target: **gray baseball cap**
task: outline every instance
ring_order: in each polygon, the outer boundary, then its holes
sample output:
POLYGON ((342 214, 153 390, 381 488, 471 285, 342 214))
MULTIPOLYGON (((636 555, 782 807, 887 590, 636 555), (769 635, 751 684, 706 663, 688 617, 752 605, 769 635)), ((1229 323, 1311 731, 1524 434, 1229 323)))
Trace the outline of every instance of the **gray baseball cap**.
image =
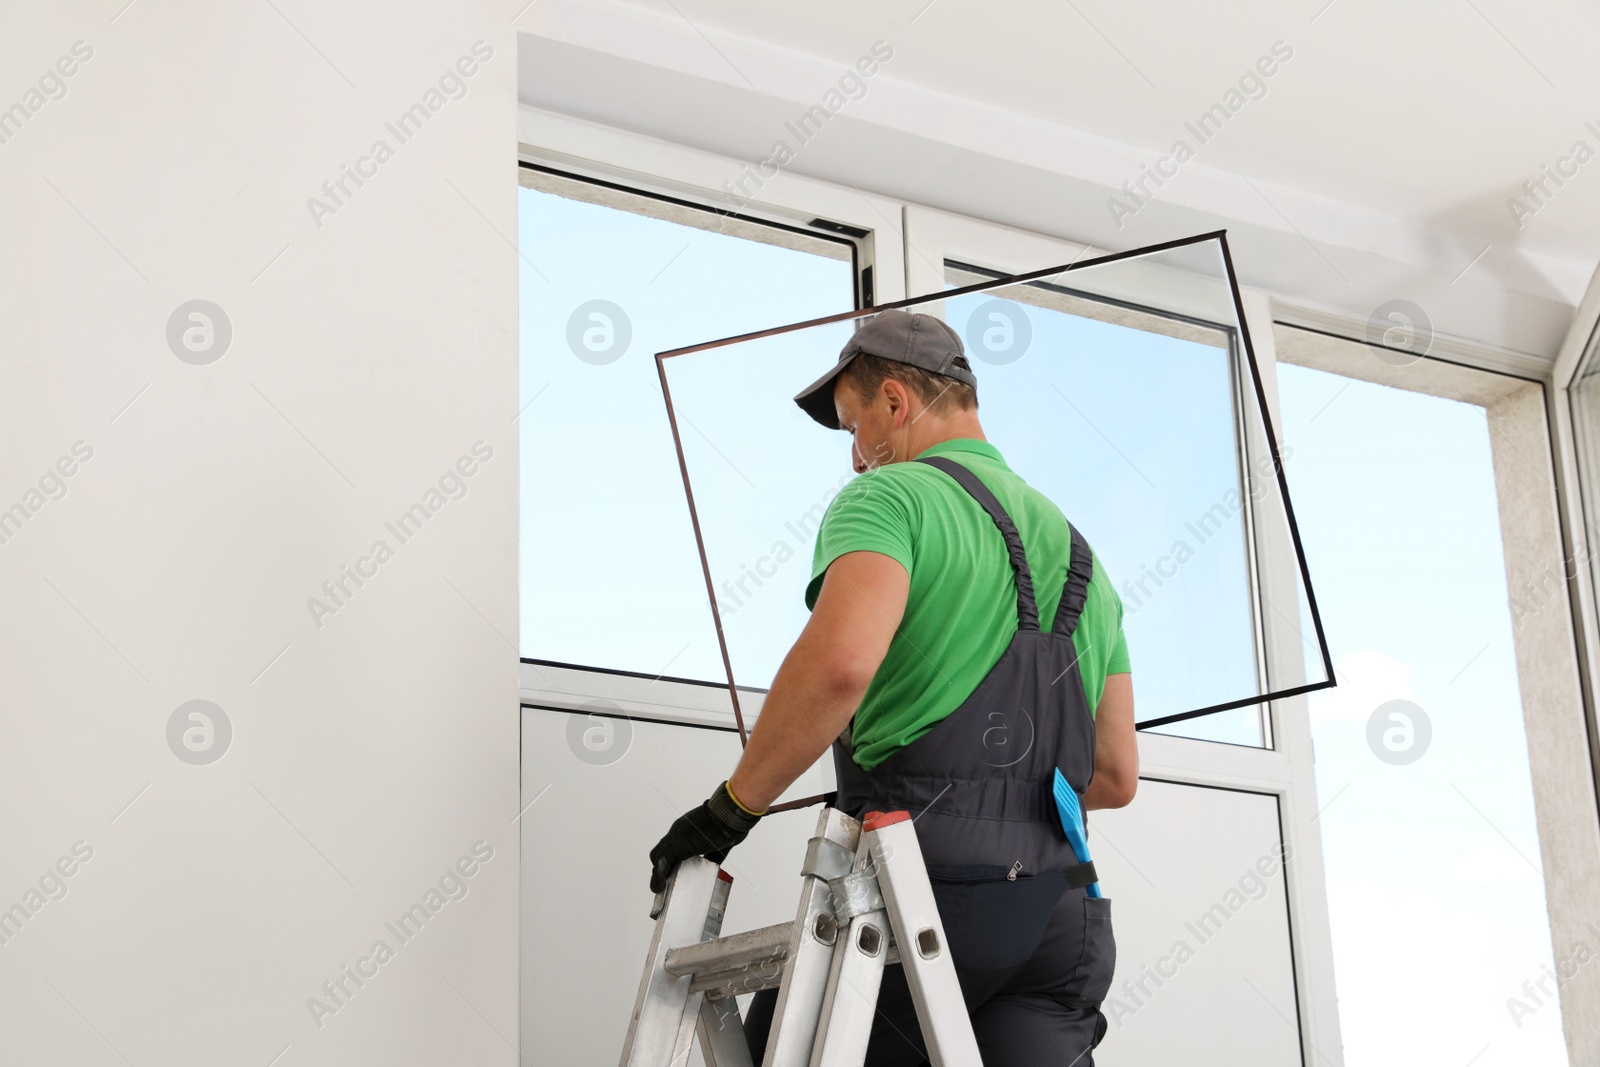
POLYGON ((829 429, 840 429, 833 399, 835 381, 856 355, 864 353, 917 367, 975 387, 977 378, 964 366, 955 362, 964 355, 961 338, 951 327, 934 315, 890 309, 876 314, 857 330, 842 350, 837 365, 793 398, 799 407, 818 423, 829 429))

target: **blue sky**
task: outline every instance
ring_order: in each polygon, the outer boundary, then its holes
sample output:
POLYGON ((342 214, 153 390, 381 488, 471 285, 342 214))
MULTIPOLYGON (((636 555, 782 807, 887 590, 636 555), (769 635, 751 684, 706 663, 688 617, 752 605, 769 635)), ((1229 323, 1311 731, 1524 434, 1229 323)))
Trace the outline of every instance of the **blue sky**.
MULTIPOLYGON (((528 656, 645 673, 725 681, 654 359, 656 351, 847 309, 852 305, 851 264, 521 189, 520 244, 535 265, 521 267, 522 403, 532 401, 522 418, 522 652, 528 656), (615 362, 583 362, 568 347, 567 324, 574 307, 599 298, 620 306, 632 324, 631 343, 615 362)), ((841 435, 831 443, 842 465, 846 449, 841 435)))

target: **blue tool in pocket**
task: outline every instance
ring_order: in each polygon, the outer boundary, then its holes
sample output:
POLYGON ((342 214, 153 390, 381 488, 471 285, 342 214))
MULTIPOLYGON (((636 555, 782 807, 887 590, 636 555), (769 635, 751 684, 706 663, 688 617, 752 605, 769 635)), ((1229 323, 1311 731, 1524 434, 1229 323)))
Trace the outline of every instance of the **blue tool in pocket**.
MULTIPOLYGON (((1054 772, 1052 790, 1060 819, 1068 841, 1080 863, 1088 863, 1091 859, 1087 842, 1082 812, 1078 794, 1067 781, 1058 767, 1054 772)), ((1098 882, 1090 884, 1087 889, 1087 896, 1098 898, 1102 896, 1098 882)))

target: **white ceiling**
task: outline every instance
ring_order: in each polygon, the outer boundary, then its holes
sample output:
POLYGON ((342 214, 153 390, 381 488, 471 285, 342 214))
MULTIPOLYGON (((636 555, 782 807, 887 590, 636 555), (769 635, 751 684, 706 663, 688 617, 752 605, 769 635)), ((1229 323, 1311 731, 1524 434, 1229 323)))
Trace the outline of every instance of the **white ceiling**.
POLYGON ((1340 0, 1287 4, 1240 0, 1229 5, 1003 0, 978 7, 972 0, 854 0, 543 0, 522 16, 521 99, 526 104, 605 122, 752 161, 762 158, 787 118, 816 102, 842 71, 881 39, 895 52, 868 86, 792 164, 793 170, 1111 248, 1130 247, 1220 225, 1257 243, 1253 282, 1356 320, 1394 295, 1418 299, 1447 333, 1544 355, 1553 354, 1600 256, 1600 8, 1558 1, 1516 6, 1508 0, 1340 0), (1105 198, 1180 139, 1199 145, 1186 128, 1280 40, 1294 53, 1135 219, 1115 228, 1105 198), (1596 155, 1518 227, 1506 202, 1581 139, 1596 155))

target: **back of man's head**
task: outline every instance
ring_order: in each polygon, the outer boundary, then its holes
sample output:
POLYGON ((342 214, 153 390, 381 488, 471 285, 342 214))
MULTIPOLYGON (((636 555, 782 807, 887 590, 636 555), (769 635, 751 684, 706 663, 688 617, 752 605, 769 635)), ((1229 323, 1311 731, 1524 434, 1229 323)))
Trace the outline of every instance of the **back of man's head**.
MULTIPOLYGON (((919 397, 933 416, 945 415, 957 411, 975 411, 978 407, 976 386, 945 375, 930 372, 918 367, 862 352, 854 357, 840 377, 863 401, 871 400, 883 383, 892 379, 902 382, 919 397)), ((970 371, 966 358, 960 355, 954 362, 955 367, 970 371)))
POLYGON ((796 403, 820 424, 833 429, 840 428, 833 402, 835 385, 848 373, 852 386, 867 401, 888 380, 900 381, 917 395, 932 414, 974 410, 977 406, 976 379, 964 354, 960 336, 937 316, 889 309, 865 319, 841 350, 837 364, 795 397, 796 403))

